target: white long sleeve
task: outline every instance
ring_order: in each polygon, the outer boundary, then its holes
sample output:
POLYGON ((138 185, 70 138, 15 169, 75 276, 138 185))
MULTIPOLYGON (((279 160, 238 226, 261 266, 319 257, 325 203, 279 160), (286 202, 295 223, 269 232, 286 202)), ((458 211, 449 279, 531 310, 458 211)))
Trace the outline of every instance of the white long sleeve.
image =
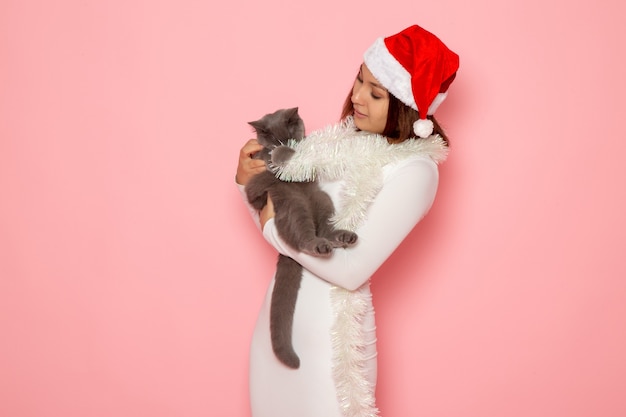
POLYGON ((253 207, 249 204, 245 190, 245 186, 238 183, 236 183, 237 186, 241 196, 245 203, 255 224, 259 230, 260 232, 261 230, 260 219, 259 212, 253 207))
POLYGON ((369 207, 365 221, 356 231, 358 238, 357 244, 351 248, 335 250, 330 258, 319 258, 296 251, 285 243, 278 234, 273 219, 268 220, 263 229, 263 234, 267 241, 275 247, 279 253, 293 258, 313 274, 335 285, 354 291, 365 283, 392 253, 430 208, 435 196, 438 184, 438 167, 430 158, 421 157, 406 159, 401 162, 387 165, 383 170, 383 187, 369 207))

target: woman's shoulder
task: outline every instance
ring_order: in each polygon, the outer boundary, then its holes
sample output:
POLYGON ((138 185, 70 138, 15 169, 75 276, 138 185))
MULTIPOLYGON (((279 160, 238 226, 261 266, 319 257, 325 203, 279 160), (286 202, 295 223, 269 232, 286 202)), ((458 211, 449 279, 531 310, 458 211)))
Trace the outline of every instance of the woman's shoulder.
POLYGON ((436 182, 438 178, 438 164, 430 157, 426 155, 415 154, 402 159, 393 161, 385 165, 382 170, 384 182, 388 182, 393 179, 405 177, 406 178, 431 178, 436 182))
POLYGON ((388 171, 394 171, 419 167, 422 167, 432 169, 438 169, 438 163, 427 155, 419 154, 413 154, 400 159, 392 160, 382 168, 388 171))

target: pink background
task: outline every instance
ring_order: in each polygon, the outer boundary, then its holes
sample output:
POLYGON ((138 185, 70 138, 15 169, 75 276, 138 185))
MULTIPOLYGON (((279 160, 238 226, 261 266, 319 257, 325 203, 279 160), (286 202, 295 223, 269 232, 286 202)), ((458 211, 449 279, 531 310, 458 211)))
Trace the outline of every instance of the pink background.
POLYGON ((452 138, 452 155, 442 168, 440 193, 432 211, 373 280, 380 350, 379 404, 383 417, 416 416, 435 417, 626 416, 626 278, 624 181, 626 177, 624 127, 618 124, 626 113, 624 1, 466 0, 365 2, 319 0, 307 6, 298 1, 95 0, 2 0, 0 10, 0 415, 13 417, 56 416, 248 416, 247 349, 256 314, 274 267, 275 254, 254 228, 232 182, 239 148, 251 135, 247 122, 279 107, 298 105, 310 131, 335 121, 365 48, 378 36, 392 34, 415 22, 434 32, 461 56, 461 71, 438 115, 452 138))

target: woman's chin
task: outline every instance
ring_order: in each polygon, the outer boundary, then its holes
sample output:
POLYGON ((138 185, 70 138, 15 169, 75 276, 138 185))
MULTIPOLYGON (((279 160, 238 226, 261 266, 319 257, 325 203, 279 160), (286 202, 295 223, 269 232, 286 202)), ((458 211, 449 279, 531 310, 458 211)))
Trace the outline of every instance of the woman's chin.
POLYGON ((354 124, 356 128, 363 131, 367 131, 367 124, 363 118, 360 118, 354 117, 354 124))
POLYGON ((360 119, 354 118, 354 124, 357 129, 363 131, 378 134, 382 134, 383 130, 384 130, 384 126, 377 128, 370 123, 368 119, 360 119))

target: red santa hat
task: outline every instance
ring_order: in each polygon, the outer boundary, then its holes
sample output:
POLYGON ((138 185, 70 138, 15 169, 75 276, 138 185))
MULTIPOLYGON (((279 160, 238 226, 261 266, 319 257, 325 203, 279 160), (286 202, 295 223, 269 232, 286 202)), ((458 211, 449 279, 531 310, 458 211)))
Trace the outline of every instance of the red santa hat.
POLYGON ((364 55, 364 63, 377 80, 392 94, 401 101, 419 112, 421 118, 414 123, 414 133, 424 139, 433 133, 433 124, 431 120, 427 119, 427 115, 432 115, 447 96, 447 90, 456 75, 459 64, 459 56, 448 48, 441 40, 431 33, 418 26, 414 25, 390 37, 377 39, 366 51, 364 55))

